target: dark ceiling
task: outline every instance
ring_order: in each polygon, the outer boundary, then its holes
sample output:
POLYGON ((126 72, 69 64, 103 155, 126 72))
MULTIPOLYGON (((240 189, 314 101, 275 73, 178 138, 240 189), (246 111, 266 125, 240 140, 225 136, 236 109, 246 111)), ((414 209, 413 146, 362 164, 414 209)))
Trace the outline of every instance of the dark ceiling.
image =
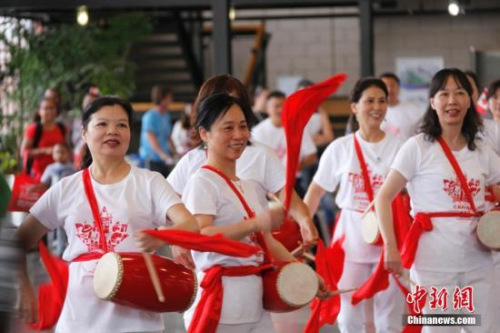
MULTIPOLYGON (((170 11, 190 11, 211 10, 213 1, 223 1, 221 0, 87 0, 3 0, 0 3, 0 15, 36 19, 49 23, 74 22, 76 8, 81 5, 87 5, 93 18, 107 17, 121 11, 139 10, 148 12, 155 16, 169 15, 170 11)), ((349 1, 343 0, 228 0, 230 5, 238 10, 237 20, 249 20, 294 19, 318 17, 355 16, 359 15, 357 8, 360 1, 369 1, 367 0, 354 0, 349 1), (299 11, 285 13, 277 11, 275 15, 272 11, 264 16, 252 13, 246 14, 244 9, 256 9, 307 8, 305 7, 351 8, 341 13, 305 14, 299 11)), ((450 0, 372 0, 373 16, 434 15, 447 15, 447 6, 450 0)), ((458 0, 465 12, 471 14, 475 13, 500 14, 500 0, 458 0)), ((205 20, 211 20, 209 15, 205 20)))

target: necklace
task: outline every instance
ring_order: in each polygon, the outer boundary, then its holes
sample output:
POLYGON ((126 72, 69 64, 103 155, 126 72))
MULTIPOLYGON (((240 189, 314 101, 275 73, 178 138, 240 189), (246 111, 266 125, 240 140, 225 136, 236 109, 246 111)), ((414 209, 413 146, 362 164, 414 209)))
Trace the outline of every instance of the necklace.
POLYGON ((243 186, 242 188, 241 180, 237 180, 239 181, 232 181, 236 186, 241 193, 244 193, 243 186))

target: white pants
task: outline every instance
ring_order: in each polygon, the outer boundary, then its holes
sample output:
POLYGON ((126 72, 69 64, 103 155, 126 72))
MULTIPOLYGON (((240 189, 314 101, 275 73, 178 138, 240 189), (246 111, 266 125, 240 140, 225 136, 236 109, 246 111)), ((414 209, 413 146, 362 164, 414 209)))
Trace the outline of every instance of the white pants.
MULTIPOLYGON (((341 309, 337 320, 339 328, 342 333, 355 333, 366 332, 370 325, 375 325, 376 332, 385 333, 400 333, 402 329, 402 316, 405 310, 405 302, 402 294, 391 276, 388 289, 378 293, 373 297, 373 301, 363 301, 354 306, 351 303, 352 292, 341 294, 341 309), (374 304, 370 309, 370 303, 374 304)), ((344 264, 344 270, 339 285, 339 289, 345 289, 360 286, 369 278, 376 266, 376 263, 355 263, 346 261, 344 264)))
POLYGON ((493 301, 494 321, 493 325, 497 328, 496 331, 498 333, 500 333, 500 252, 495 251, 493 252, 494 266, 494 274, 493 301))
MULTIPOLYGON (((481 316, 481 326, 424 326, 422 332, 425 333, 454 333, 463 332, 470 333, 474 332, 481 333, 494 333, 499 328, 494 326, 492 303, 494 290, 493 287, 493 266, 486 266, 475 270, 467 272, 455 273, 427 271, 412 269, 411 274, 414 281, 419 285, 426 288, 430 294, 431 287, 435 287, 439 290, 446 288, 448 295, 448 309, 444 311, 439 307, 434 310, 429 309, 430 295, 427 296, 426 305, 423 310, 423 314, 470 314, 467 309, 454 310, 453 305, 453 295, 456 287, 463 288, 469 286, 473 287, 473 295, 474 313, 481 316)), ((500 315, 497 312, 496 317, 500 315)))
POLYGON ((274 333, 274 328, 269 313, 266 311, 259 322, 252 323, 238 324, 219 324, 217 329, 217 333, 274 333))

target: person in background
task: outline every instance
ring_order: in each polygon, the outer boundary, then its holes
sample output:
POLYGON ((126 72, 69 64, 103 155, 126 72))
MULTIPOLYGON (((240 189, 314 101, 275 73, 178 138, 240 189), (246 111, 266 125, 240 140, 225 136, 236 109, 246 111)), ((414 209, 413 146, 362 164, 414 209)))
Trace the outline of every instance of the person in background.
POLYGON ((164 326, 160 314, 138 309, 99 299, 92 290, 93 273, 101 255, 107 252, 139 252, 143 249, 133 235, 141 229, 163 228, 169 220, 175 224, 170 228, 199 232, 198 224, 175 192, 159 173, 133 166, 125 160, 131 137, 132 106, 116 97, 103 96, 90 103, 82 115, 83 137, 89 149, 89 155, 84 158, 84 170, 64 178, 45 192, 30 210, 30 214, 15 233, 23 251, 20 279, 20 289, 21 297, 20 310, 22 318, 29 323, 37 322, 37 311, 33 287, 29 279, 25 261, 26 251, 35 246, 40 238, 51 230, 63 226, 68 236, 68 245, 62 258, 69 262, 68 286, 62 309, 55 331, 79 333, 96 332, 163 332, 164 326), (93 189, 97 206, 90 204, 85 192, 85 186, 93 189), (96 221, 94 216, 102 217, 96 221))
POLYGON ((56 106, 57 116, 56 120, 61 123, 65 125, 68 131, 71 132, 72 130, 73 119, 69 113, 68 110, 64 109, 63 104, 62 97, 60 91, 55 86, 46 90, 44 94, 45 98, 53 100, 56 106))
MULTIPOLYGON (((484 129, 482 134, 483 140, 491 145, 496 154, 500 156, 500 80, 495 80, 489 85, 486 97, 488 102, 488 109, 493 118, 494 119, 487 119, 483 118, 484 129)), ((500 254, 497 250, 493 252, 494 268, 494 286, 493 293, 496 295, 500 295, 500 254)), ((487 211, 494 208, 499 203, 492 200, 488 200, 487 198, 485 210, 487 211)), ((494 309, 495 313, 500 313, 500 299, 495 296, 494 303, 494 309)), ((497 327, 500 327, 500 317, 496 321, 497 327)))
MULTIPOLYGON (((457 326, 442 327, 424 326, 422 332, 496 332, 492 303, 494 278, 492 253, 479 243, 475 232, 478 222, 478 213, 485 209, 486 187, 500 183, 500 158, 490 146, 476 137, 482 126, 481 118, 476 111, 471 97, 472 89, 465 74, 457 68, 446 68, 437 72, 432 79, 429 92, 429 104, 422 123, 421 133, 408 140, 397 154, 390 171, 375 200, 375 206, 381 234, 385 244, 384 261, 386 269, 396 275, 401 274, 403 265, 410 270, 412 280, 418 284, 411 289, 416 293, 418 288, 434 286, 438 293, 447 293, 450 300, 463 296, 469 289, 474 291, 469 297, 471 308, 449 306, 445 309, 441 307, 434 308, 427 301, 422 314, 459 315, 474 313, 481 315, 481 325, 461 328, 457 326), (415 218, 407 236, 412 242, 406 242, 400 254, 397 247, 392 215, 391 202, 406 185, 411 201, 411 215, 415 218), (464 175, 463 185, 459 173, 464 175), (458 167, 452 167, 454 159, 458 167)), ((500 194, 498 189, 492 194, 498 201, 500 194)))
POLYGON ((56 121, 57 111, 55 101, 51 98, 44 97, 40 102, 40 106, 35 116, 35 122, 29 125, 26 130, 24 139, 21 145, 21 151, 24 161, 24 171, 38 181, 48 165, 54 162, 52 155, 53 148, 55 144, 69 141, 67 129, 65 125, 56 121))
MULTIPOLYGON (((285 94, 280 91, 273 91, 268 95, 267 104, 267 113, 269 114, 269 118, 256 125, 252 131, 252 138, 256 141, 260 142, 272 148, 285 166, 286 162, 286 143, 284 130, 281 121, 281 116, 283 104, 286 98, 285 94)), ((300 164, 299 169, 309 166, 317 161, 316 148, 311 136, 308 132, 305 132, 303 136, 300 157, 300 164)))
MULTIPOLYGON (((71 135, 71 140, 73 147, 73 157, 75 168, 80 169, 81 167, 81 158, 85 155, 86 149, 82 136, 82 126, 81 117, 74 118, 71 135)), ((88 92, 84 96, 82 103, 82 111, 92 102, 99 97, 99 91, 97 87, 91 87, 88 92)))
MULTIPOLYGON (((62 143, 57 143, 53 149, 53 158, 55 162, 47 166, 41 178, 41 184, 34 186, 37 188, 43 188, 47 189, 53 186, 63 178, 74 174, 76 170, 71 160, 71 151, 70 146, 64 142, 62 143)), ((67 237, 64 228, 60 227, 49 234, 48 241, 50 247, 55 242, 55 252, 58 256, 62 256, 67 243, 67 237)))
POLYGON ((265 87, 258 87, 255 92, 254 98, 254 102, 252 108, 253 111, 255 116, 256 116, 257 122, 260 122, 267 118, 268 116, 266 109, 266 104, 268 96, 270 92, 270 89, 265 87))
POLYGON ((173 100, 173 95, 171 89, 165 86, 157 85, 151 89, 151 99, 155 106, 143 115, 142 120, 140 143, 139 153, 141 158, 145 163, 146 167, 151 170, 160 172, 165 177, 168 175, 174 163, 175 148, 171 141, 172 124, 171 117, 169 113, 169 107, 173 100))
POLYGON ((384 121, 381 126, 382 130, 387 132, 396 137, 400 138, 404 141, 417 133, 419 127, 425 110, 418 105, 408 101, 404 102, 400 100, 400 79, 393 73, 385 72, 378 77, 386 84, 389 93, 387 114, 384 121))
POLYGON ((171 138, 176 150, 177 156, 181 157, 193 148, 195 147, 195 142, 193 142, 192 135, 193 128, 191 125, 191 118, 190 118, 192 106, 191 104, 186 104, 183 112, 180 119, 175 122, 173 129, 171 138))
MULTIPOLYGON (((332 127, 330 121, 328 112, 325 108, 320 107, 312 116, 307 125, 305 131, 309 133, 318 149, 318 150, 322 150, 334 139, 334 135, 332 127)), ((301 90, 314 84, 311 80, 304 79, 299 82, 297 86, 297 90, 301 90)))
POLYGON ((500 80, 496 80, 489 85, 488 90, 486 97, 488 101, 488 109, 492 115, 493 119, 483 119, 484 127, 484 138, 486 142, 488 142, 497 154, 500 155, 500 80))
MULTIPOLYGON (((252 131, 252 139, 268 146, 274 150, 283 165, 286 165, 286 141, 284 129, 283 130, 281 119, 282 108, 286 97, 284 93, 280 91, 273 91, 268 95, 267 106, 267 111, 270 117, 256 125, 252 131)), ((296 189, 301 198, 305 192, 301 179, 302 175, 301 170, 310 166, 317 162, 317 149, 311 136, 308 131, 304 131, 300 152, 299 171, 297 177, 296 189)))

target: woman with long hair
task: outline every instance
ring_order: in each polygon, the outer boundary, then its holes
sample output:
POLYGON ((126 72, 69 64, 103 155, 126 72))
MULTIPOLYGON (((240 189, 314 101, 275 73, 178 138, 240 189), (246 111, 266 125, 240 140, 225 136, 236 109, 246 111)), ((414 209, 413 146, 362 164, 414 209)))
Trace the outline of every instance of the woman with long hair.
MULTIPOLYGON (((389 171, 389 167, 401 144, 400 140, 382 131, 380 127, 386 113, 388 93, 386 86, 379 78, 362 78, 355 85, 351 92, 350 99, 351 110, 360 128, 354 133, 335 140, 327 147, 320 160, 318 169, 304 199, 311 215, 315 214, 322 196, 327 192, 333 192, 338 188, 336 199, 337 204, 342 210, 336 226, 333 238, 334 243, 344 238, 342 246, 345 253, 344 267, 338 286, 342 289, 358 286, 367 280, 374 270, 381 254, 381 246, 368 244, 362 239, 361 223, 363 213, 370 204, 389 171)), ((371 313, 374 313, 376 332, 399 332, 401 328, 401 319, 403 300, 394 281, 391 281, 388 289, 375 295, 373 303, 352 305, 351 300, 352 293, 341 294, 341 307, 338 319, 340 332, 363 332, 371 321, 371 313)))
MULTIPOLYGON (((489 146, 477 138, 482 122, 474 107, 471 87, 465 74, 458 69, 448 68, 437 72, 432 79, 429 94, 429 106, 425 114, 420 134, 408 140, 401 149, 392 165, 391 170, 376 199, 376 209, 381 232, 385 245, 385 267, 396 275, 401 273, 402 267, 411 268, 411 277, 418 284, 413 288, 427 288, 426 292, 431 293, 433 287, 435 292, 449 297, 445 306, 431 307, 428 301, 423 310, 423 314, 463 314, 472 312, 481 315, 481 326, 467 326, 461 332, 494 332, 492 313, 493 262, 491 252, 480 245, 475 233, 480 212, 484 210, 486 187, 500 182, 500 159, 489 146), (400 254, 396 244, 390 202, 406 186, 411 199, 411 213, 414 219, 400 254), (458 299, 466 301, 458 304, 458 299)), ((442 327, 424 327, 424 332, 460 332, 461 328, 456 326, 442 327)), ((500 197, 499 191, 495 190, 494 196, 500 197)))
POLYGON ((52 156, 52 151, 55 144, 64 142, 68 142, 69 138, 67 129, 63 124, 56 121, 57 113, 56 103, 53 99, 44 97, 40 102, 39 107, 35 115, 34 122, 27 127, 24 139, 21 145, 21 151, 24 161, 23 168, 26 173, 39 181, 45 169, 49 164, 54 163, 52 156))

